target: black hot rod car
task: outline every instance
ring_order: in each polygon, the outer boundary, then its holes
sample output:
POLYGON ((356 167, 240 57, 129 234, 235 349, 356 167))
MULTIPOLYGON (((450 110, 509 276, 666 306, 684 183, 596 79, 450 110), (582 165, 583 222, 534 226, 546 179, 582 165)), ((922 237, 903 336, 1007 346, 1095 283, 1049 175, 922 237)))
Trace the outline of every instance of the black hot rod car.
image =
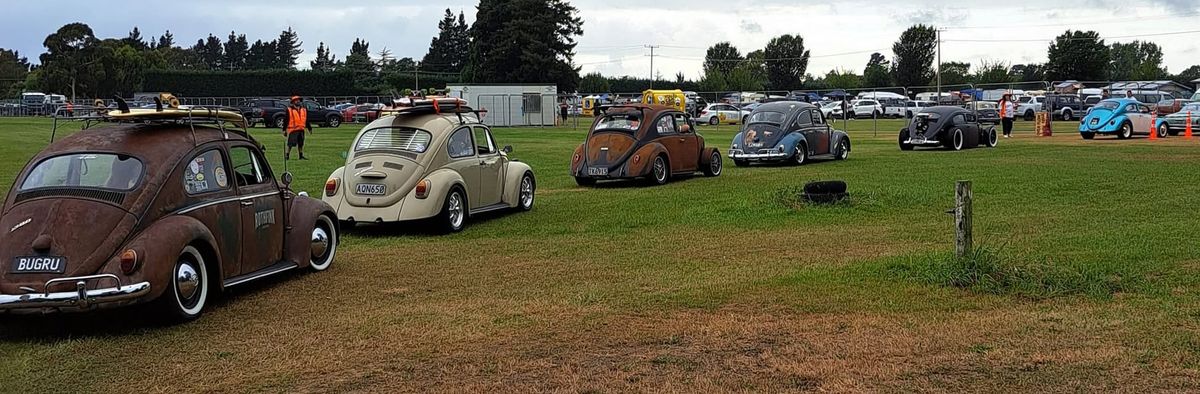
POLYGON ((994 126, 985 126, 980 124, 976 114, 964 108, 951 106, 936 106, 926 108, 917 113, 910 124, 899 131, 898 142, 901 150, 911 150, 918 146, 942 146, 947 149, 954 150, 980 146, 995 147, 997 143, 997 134, 994 126))

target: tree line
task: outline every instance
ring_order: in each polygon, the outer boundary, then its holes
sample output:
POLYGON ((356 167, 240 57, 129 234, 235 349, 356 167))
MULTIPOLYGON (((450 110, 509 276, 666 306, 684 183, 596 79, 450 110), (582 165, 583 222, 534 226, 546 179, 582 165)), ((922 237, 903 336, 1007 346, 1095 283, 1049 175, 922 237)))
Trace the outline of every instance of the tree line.
MULTIPOLYGON (((416 87, 423 79, 425 87, 441 87, 454 82, 493 83, 555 83, 561 91, 575 91, 579 80, 578 68, 572 64, 576 37, 582 35, 582 20, 567 0, 480 0, 474 24, 468 25, 461 10, 457 15, 447 8, 424 57, 397 57, 386 47, 373 52, 367 39, 357 38, 343 58, 324 42, 319 42, 308 72, 329 75, 330 80, 341 81, 344 73, 352 74, 353 86, 346 89, 375 95, 416 87)), ((289 27, 276 37, 251 41, 244 33, 210 34, 191 45, 179 45, 170 30, 146 40, 136 26, 123 38, 98 38, 86 23, 70 23, 47 36, 43 43, 45 50, 36 66, 16 51, 0 48, 0 91, 8 98, 27 90, 61 93, 77 97, 102 97, 131 94, 149 87, 169 90, 170 86, 146 86, 148 75, 152 81, 177 81, 189 77, 219 80, 242 80, 248 75, 281 79, 277 81, 313 80, 311 75, 298 79, 287 74, 298 71, 298 57, 305 52, 299 33, 289 27)), ((222 84, 227 95, 254 95, 262 93, 238 90, 235 84, 222 84)))

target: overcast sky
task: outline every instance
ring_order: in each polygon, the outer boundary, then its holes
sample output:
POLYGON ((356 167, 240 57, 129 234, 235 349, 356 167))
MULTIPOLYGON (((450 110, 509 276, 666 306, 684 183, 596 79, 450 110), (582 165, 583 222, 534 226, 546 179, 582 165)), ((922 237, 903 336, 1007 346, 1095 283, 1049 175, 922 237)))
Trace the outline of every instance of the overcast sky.
MULTIPOLYGON (((802 35, 812 54, 808 72, 818 74, 836 68, 861 72, 871 52, 878 51, 891 58, 890 47, 904 29, 915 23, 926 23, 949 29, 943 33, 943 61, 1002 61, 1010 63, 1044 62, 1049 41, 1068 28, 1098 30, 1108 43, 1150 39, 1163 47, 1166 67, 1174 73, 1200 61, 1200 0, 1086 0, 1064 1, 1028 0, 922 0, 890 1, 874 0, 806 1, 784 0, 658 0, 651 2, 616 0, 573 0, 585 22, 575 61, 586 72, 646 77, 650 72, 649 50, 643 45, 659 45, 653 67, 666 79, 681 71, 690 79, 700 78, 705 47, 720 41, 730 41, 744 53, 761 48, 772 37, 786 33, 802 35), (1183 34, 1145 35, 1191 31, 1183 34)), ((36 63, 44 37, 66 23, 79 21, 89 24, 99 37, 121 37, 137 25, 146 39, 170 29, 179 45, 189 46, 211 32, 224 39, 231 30, 246 34, 250 41, 274 39, 280 30, 292 26, 304 42, 303 68, 314 55, 318 42, 324 42, 343 57, 357 36, 370 42, 373 53, 388 47, 395 56, 420 58, 426 51, 444 9, 463 10, 472 22, 477 1, 458 0, 428 1, 404 0, 306 1, 139 1, 126 4, 90 0, 86 1, 6 1, 0 20, 0 47, 16 49, 36 63)))

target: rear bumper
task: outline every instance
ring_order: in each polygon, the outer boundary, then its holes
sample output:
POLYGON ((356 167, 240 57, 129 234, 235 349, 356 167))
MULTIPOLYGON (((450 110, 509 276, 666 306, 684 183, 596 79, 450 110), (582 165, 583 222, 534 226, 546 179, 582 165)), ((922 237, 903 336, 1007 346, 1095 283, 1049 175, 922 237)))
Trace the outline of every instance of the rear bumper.
POLYGON ((45 288, 56 285, 74 284, 75 291, 33 293, 16 295, 0 294, 0 312, 27 313, 65 311, 82 311, 104 306, 114 306, 141 298, 150 293, 150 282, 140 282, 123 286, 115 275, 107 274, 89 276, 61 278, 46 282, 45 288), (110 279, 116 283, 116 287, 105 287, 87 290, 88 282, 102 279, 110 279))
POLYGON ((790 156, 786 153, 782 152, 745 153, 743 150, 730 150, 727 156, 734 160, 757 161, 774 161, 785 160, 790 156))

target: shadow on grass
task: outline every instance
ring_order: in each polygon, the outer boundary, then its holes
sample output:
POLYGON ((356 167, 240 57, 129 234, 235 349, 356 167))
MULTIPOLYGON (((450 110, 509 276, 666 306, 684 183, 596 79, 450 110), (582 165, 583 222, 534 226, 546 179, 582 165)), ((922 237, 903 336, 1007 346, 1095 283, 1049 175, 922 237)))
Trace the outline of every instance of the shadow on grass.
MULTIPOLYGON (((352 226, 347 226, 344 222, 341 229, 343 233, 365 238, 386 238, 403 236, 408 237, 438 237, 447 235, 433 218, 427 219, 382 223, 358 223, 352 226)), ((471 215, 466 221, 462 231, 470 231, 472 225, 487 221, 496 220, 515 214, 525 212, 515 208, 498 210, 471 215)))

